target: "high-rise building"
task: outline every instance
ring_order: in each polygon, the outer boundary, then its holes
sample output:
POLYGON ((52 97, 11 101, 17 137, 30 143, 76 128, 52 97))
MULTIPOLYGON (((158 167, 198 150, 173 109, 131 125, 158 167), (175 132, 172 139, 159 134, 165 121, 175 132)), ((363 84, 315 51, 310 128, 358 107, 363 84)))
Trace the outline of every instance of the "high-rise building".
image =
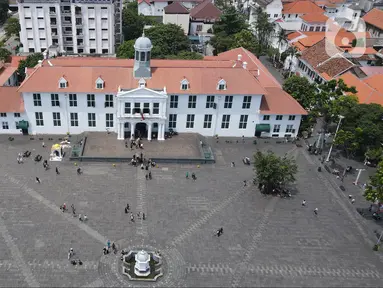
POLYGON ((43 52, 51 47, 57 47, 59 52, 71 54, 115 54, 116 46, 120 44, 122 40, 122 23, 121 19, 122 15, 122 0, 18 0, 18 7, 21 30, 20 35, 20 40, 23 45, 24 52, 43 52))

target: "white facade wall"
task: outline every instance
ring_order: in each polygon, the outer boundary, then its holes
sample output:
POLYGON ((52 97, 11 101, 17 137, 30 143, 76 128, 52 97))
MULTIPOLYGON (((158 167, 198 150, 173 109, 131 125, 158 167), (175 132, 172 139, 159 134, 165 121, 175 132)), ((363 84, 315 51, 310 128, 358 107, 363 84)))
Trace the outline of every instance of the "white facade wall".
POLYGON ((269 116, 269 120, 264 120, 264 116, 267 114, 262 114, 264 115, 260 115, 260 123, 265 124, 270 124, 270 133, 262 133, 262 136, 269 137, 282 137, 289 136, 294 137, 297 135, 300 125, 302 115, 279 115, 282 116, 282 120, 275 120, 277 119, 277 115, 267 115, 269 116), (288 125, 292 125, 294 132, 294 133, 287 130, 288 126, 288 125), (274 129, 276 125, 280 125, 279 132, 274 132, 274 129), (293 120, 289 120, 291 116, 295 116, 293 120))
POLYGON ((52 45, 57 45, 60 52, 76 53, 115 54, 115 49, 114 4, 93 4, 71 3, 65 5, 61 5, 57 3, 19 3, 19 16, 21 29, 20 36, 20 40, 24 48, 24 52, 43 52, 52 45), (63 30, 65 27, 72 28, 72 31, 64 35, 63 30), (64 6, 70 6, 70 13, 63 13, 64 6), (65 25, 64 17, 70 17, 71 24, 65 25), (76 7, 81 9, 81 13, 76 15, 76 7), (56 24, 52 24, 51 19, 56 19, 56 24), (83 40, 83 44, 79 45, 78 40, 83 40), (76 24, 76 19, 81 20, 81 23, 76 24), (51 12, 50 8, 55 8, 55 12, 51 12))
POLYGON ((141 2, 138 6, 138 14, 141 14, 147 16, 163 16, 163 11, 166 6, 168 6, 168 2, 155 2, 150 5, 144 2, 141 2))
MULTIPOLYGON (((143 122, 148 124, 159 123, 159 129, 169 130, 170 114, 177 115, 175 130, 181 133, 199 133, 205 136, 215 136, 213 135, 236 137, 254 137, 256 124, 270 124, 271 132, 262 135, 267 136, 277 135, 282 138, 287 134, 295 137, 299 129, 301 115, 295 115, 295 120, 288 120, 288 115, 283 115, 283 120, 275 120, 276 115, 270 115, 270 120, 264 120, 259 111, 262 95, 230 95, 233 99, 231 108, 225 108, 225 95, 214 95, 214 101, 217 108, 206 108, 207 95, 197 95, 196 108, 188 108, 189 94, 178 94, 177 108, 170 108, 172 95, 147 89, 138 89, 137 91, 119 92, 117 97, 113 94, 114 104, 112 108, 105 108, 105 93, 94 94, 96 102, 95 107, 87 107, 87 93, 77 93, 77 107, 69 107, 69 92, 59 94, 60 107, 52 107, 51 98, 51 93, 40 93, 42 106, 34 106, 33 99, 33 93, 23 93, 26 112, 26 119, 29 123, 29 134, 64 134, 68 133, 77 134, 86 131, 106 131, 106 113, 113 113, 113 126, 108 129, 121 135, 121 129, 125 130, 124 122, 134 123, 143 122), (132 115, 124 115, 124 102, 134 103, 138 101, 142 102, 141 109, 144 103, 161 103, 159 115, 146 115, 143 121, 140 114, 132 115), (36 126, 35 112, 43 112, 44 126, 36 126), (96 113, 96 127, 88 127, 88 113, 96 113), (53 112, 60 112, 61 126, 53 126, 53 112), (78 113, 78 127, 71 127, 70 113, 78 113), (252 96, 249 109, 242 109, 244 96, 252 96), (241 115, 247 115, 246 129, 239 128, 241 115), (187 115, 194 115, 193 128, 187 128, 187 115), (227 128, 222 128, 223 115, 230 115, 229 123, 227 128), (212 115, 210 127, 204 128, 205 115, 212 115), (294 133, 286 133, 286 125, 293 125, 294 133), (281 125, 280 132, 272 132, 275 124, 281 125)), ((156 131, 153 127, 152 133, 156 131)))
POLYGON ((271 19, 275 20, 281 18, 282 18, 282 12, 283 6, 281 0, 275 0, 266 6, 266 11, 265 11, 268 15, 270 20, 271 19))
POLYGON ((167 14, 163 13, 163 23, 166 24, 170 23, 175 24, 179 26, 183 29, 185 34, 188 35, 189 33, 189 27, 190 15, 188 14, 167 14))
MULTIPOLYGON (((16 122, 18 122, 22 120, 28 121, 28 116, 24 113, 13 113, 7 112, 5 117, 0 117, 0 128, 1 134, 22 134, 22 133, 20 129, 16 128, 16 122), (18 114, 20 114, 20 117, 18 117, 18 114), (5 129, 7 125, 8 129, 5 129)), ((4 113, 5 113, 5 112, 1 112, 4 113)))
POLYGON ((212 31, 213 23, 205 23, 202 21, 195 21, 193 20, 190 24, 190 35, 201 34, 208 34, 208 30, 211 29, 212 31))

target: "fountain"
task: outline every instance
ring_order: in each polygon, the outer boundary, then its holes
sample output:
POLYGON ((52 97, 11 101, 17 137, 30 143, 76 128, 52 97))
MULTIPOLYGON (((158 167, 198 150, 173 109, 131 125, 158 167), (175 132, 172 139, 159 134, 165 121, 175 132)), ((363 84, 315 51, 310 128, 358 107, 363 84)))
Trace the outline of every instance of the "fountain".
POLYGON ((128 280, 137 281, 156 281, 159 277, 163 276, 162 269, 162 260, 161 256, 153 251, 146 251, 142 249, 140 250, 132 250, 127 253, 122 255, 122 273, 130 279, 128 280))

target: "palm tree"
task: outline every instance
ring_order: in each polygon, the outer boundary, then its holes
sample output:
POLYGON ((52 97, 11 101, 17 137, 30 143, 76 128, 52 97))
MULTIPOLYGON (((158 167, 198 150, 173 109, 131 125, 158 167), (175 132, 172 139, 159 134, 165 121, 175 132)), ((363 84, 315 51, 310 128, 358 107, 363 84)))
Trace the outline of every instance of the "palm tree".
MULTIPOLYGON (((281 28, 278 33, 277 35, 278 51, 279 55, 282 55, 281 54, 280 48, 281 50, 281 44, 286 41, 286 39, 285 30, 281 28)), ((280 60, 280 56, 279 57, 279 62, 280 60)))
POLYGON ((255 33, 256 35, 259 43, 266 52, 267 48, 271 45, 269 43, 270 37, 272 34, 274 30, 274 24, 268 21, 268 17, 266 13, 264 12, 263 11, 261 7, 258 7, 256 11, 257 17, 257 18, 254 24, 253 22, 255 33))
POLYGON ((292 69, 293 59, 297 57, 300 53, 298 49, 294 46, 290 46, 286 51, 287 55, 291 56, 290 57, 289 62, 289 66, 288 71, 289 69, 289 73, 288 77, 290 77, 292 72, 292 69))

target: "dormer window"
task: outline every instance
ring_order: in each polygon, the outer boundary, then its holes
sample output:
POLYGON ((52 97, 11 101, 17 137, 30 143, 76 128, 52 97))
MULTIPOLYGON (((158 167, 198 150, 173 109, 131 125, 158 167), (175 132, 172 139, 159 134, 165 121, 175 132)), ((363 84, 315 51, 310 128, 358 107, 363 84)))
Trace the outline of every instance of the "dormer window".
POLYGON ((226 81, 222 79, 218 82, 217 89, 218 90, 226 90, 226 81))
POLYGON ((189 87, 189 83, 187 79, 185 77, 181 82, 181 90, 188 90, 190 86, 189 87))
POLYGON ((104 82, 102 78, 101 77, 98 77, 97 81, 96 79, 96 89, 103 89, 104 87, 104 82))
POLYGON ((63 77, 61 77, 61 79, 59 81, 59 88, 67 88, 68 84, 67 80, 63 77))

